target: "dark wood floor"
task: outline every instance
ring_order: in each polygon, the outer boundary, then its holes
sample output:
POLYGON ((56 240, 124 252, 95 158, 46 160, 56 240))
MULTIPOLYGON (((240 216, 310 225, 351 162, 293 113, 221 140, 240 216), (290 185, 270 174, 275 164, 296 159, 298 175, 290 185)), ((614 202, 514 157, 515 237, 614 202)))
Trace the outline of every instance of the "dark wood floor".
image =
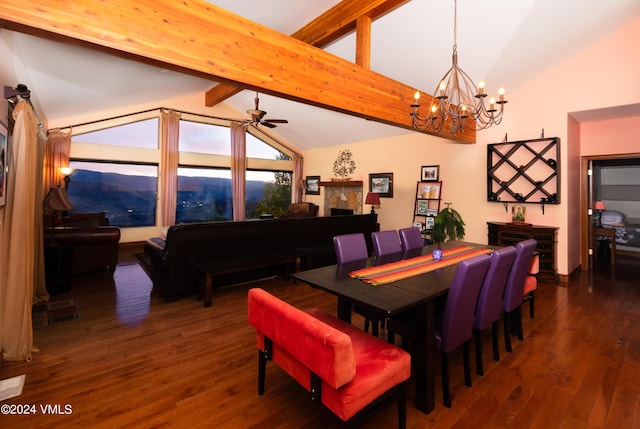
MULTIPOLYGON (((45 415, 38 409, 37 415, 26 416, 0 415, 0 428, 132 427, 313 428, 340 427, 337 419, 307 398, 305 391, 275 366, 268 366, 266 395, 259 397, 256 392, 257 362, 254 333, 246 320, 246 294, 249 287, 260 286, 300 308, 319 307, 335 312, 335 299, 305 285, 294 285, 282 280, 268 280, 224 289, 216 293, 211 309, 190 298, 167 304, 151 291, 151 282, 130 254, 125 254, 112 279, 107 273, 96 273, 74 278, 72 291, 52 299, 74 299, 81 319, 34 330, 35 345, 40 349, 31 363, 5 363, 0 368, 0 379, 26 373, 23 395, 5 403, 71 405, 71 415, 45 415)), ((428 416, 412 407, 413 391, 408 409, 408 428, 640 428, 640 287, 637 281, 640 259, 618 257, 615 270, 604 264, 591 273, 581 273, 567 285, 542 284, 538 290, 536 318, 524 317, 525 342, 515 341, 513 353, 506 353, 502 345, 499 364, 490 359, 489 343, 485 343, 485 376, 474 375, 472 389, 463 385, 460 355, 456 353, 451 362, 453 409, 443 407, 437 370, 436 409, 428 416)), ((389 404, 364 424, 366 428, 396 428, 395 406, 389 404)), ((354 316, 354 323, 361 325, 363 320, 354 316)))

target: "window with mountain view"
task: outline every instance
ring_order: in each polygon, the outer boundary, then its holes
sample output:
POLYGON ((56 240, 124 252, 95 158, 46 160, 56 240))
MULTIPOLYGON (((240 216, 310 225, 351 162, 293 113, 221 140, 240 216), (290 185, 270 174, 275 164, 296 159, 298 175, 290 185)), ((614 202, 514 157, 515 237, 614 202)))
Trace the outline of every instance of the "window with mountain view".
MULTIPOLYGON (((179 149, 185 155, 178 170, 178 195, 176 211, 176 222, 190 222, 233 219, 232 205, 231 172, 229 166, 223 167, 217 165, 222 161, 218 155, 230 156, 231 150, 230 132, 228 127, 204 123, 181 120, 179 149)), ((254 169, 246 171, 246 186, 245 190, 246 218, 251 219, 267 213, 277 216, 285 212, 291 201, 291 171, 276 170, 274 165, 274 169, 254 169)), ((247 132, 246 137, 246 152, 248 160, 254 159, 263 166, 269 166, 268 160, 291 160, 288 156, 247 132)))
POLYGON ((151 118, 73 136, 71 159, 69 166, 74 169, 68 189, 70 199, 76 207, 75 212, 81 213, 96 212, 104 212, 112 225, 124 227, 152 226, 156 224, 156 206, 158 187, 157 181, 158 173, 158 165, 147 161, 155 159, 158 151, 158 118, 151 118), (76 148, 84 146, 80 157, 74 157, 73 149, 75 144, 76 148))
POLYGON ((69 197, 78 213, 85 213, 104 212, 111 225, 123 227, 148 226, 155 225, 156 215, 157 185, 158 168, 154 165, 95 162, 70 161, 70 167, 75 169, 71 177, 68 189, 69 197))
MULTIPOLYGON (((89 212, 104 211, 112 225, 123 227, 156 226, 156 203, 158 198, 159 128, 159 118, 153 117, 72 136, 71 165, 74 170, 69 187, 69 196, 76 207, 75 212, 89 212)), ((203 221, 228 220, 233 219, 230 162, 231 143, 229 126, 207 122, 203 117, 202 122, 182 119, 180 125, 178 184, 176 211, 176 223, 183 223, 203 221)), ((291 158, 256 136, 247 133, 246 214, 248 219, 267 213, 279 216, 285 212, 291 201, 291 158)))

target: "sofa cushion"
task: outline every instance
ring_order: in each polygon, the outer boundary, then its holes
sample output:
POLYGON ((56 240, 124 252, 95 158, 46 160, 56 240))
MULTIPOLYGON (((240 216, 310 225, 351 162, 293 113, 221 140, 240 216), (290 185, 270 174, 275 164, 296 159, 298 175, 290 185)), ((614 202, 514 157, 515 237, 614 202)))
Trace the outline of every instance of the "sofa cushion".
POLYGON ((284 217, 305 217, 309 216, 309 211, 310 207, 309 203, 293 203, 289 205, 286 214, 285 212, 284 217))
POLYGON ((159 261, 165 260, 165 248, 166 242, 165 238, 158 237, 154 237, 147 240, 144 245, 144 252, 152 258, 159 261))

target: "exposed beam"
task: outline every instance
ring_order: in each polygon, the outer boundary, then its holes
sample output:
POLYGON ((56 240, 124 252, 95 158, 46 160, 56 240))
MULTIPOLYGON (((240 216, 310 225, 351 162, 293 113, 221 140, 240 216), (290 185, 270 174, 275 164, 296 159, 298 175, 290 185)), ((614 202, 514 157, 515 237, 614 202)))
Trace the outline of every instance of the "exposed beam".
POLYGON ((358 18, 357 24, 356 43, 356 63, 368 69, 370 68, 371 38, 371 19, 366 16, 358 18))
MULTIPOLYGON (((319 48, 323 48, 356 29, 356 24, 359 19, 366 17, 371 21, 385 14, 410 1, 410 0, 344 0, 336 5, 293 34, 292 37, 319 48)), ((211 107, 242 91, 242 88, 226 83, 220 83, 205 93, 205 105, 211 107)), ((361 59, 364 63, 356 59, 356 63, 369 68, 368 56, 361 59)), ((358 29, 358 37, 361 31, 368 31, 367 37, 370 38, 370 28, 358 29)), ((357 55, 369 55, 369 46, 366 51, 357 51, 357 55)), ((362 46, 359 40, 357 50, 362 46)))
MULTIPOLYGON (((52 37, 61 36, 89 43, 135 59, 220 81, 232 82, 243 88, 254 89, 277 96, 400 127, 411 128, 409 109, 415 89, 217 7, 203 1, 176 2, 172 0, 112 0, 105 2, 98 0, 68 0, 62 3, 58 0, 3 0, 0 4, 0 24, 9 28, 41 36, 44 31, 52 37)), ((438 136, 466 143, 475 143, 475 132, 470 131, 456 137, 444 132, 438 136)), ((424 94, 424 105, 429 106, 430 97, 424 94)))
POLYGON ((355 30, 358 18, 366 16, 374 20, 392 11, 398 7, 409 2, 411 0, 344 0, 333 7, 293 34, 291 37, 298 39, 314 46, 322 48, 350 33, 355 30))

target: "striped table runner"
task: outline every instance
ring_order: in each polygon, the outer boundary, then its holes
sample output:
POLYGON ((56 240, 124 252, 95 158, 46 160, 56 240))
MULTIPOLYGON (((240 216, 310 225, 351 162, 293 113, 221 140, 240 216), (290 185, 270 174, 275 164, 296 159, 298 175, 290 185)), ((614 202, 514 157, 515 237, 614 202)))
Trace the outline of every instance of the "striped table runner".
POLYGON ((482 254, 490 253, 491 249, 477 249, 470 246, 462 246, 450 249, 443 250, 443 259, 435 262, 431 254, 425 255, 381 265, 357 270, 350 273, 351 277, 361 280, 372 285, 377 286, 393 282, 426 273, 456 264, 466 259, 482 254))

